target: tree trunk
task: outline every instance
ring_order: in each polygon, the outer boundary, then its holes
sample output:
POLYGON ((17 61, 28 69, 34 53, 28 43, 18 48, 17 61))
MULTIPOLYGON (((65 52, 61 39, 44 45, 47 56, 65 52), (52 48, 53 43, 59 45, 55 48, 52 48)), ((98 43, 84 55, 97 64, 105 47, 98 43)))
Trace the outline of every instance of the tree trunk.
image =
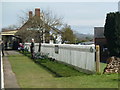
POLYGON ((39 42, 39 47, 38 52, 41 52, 41 42, 39 42))

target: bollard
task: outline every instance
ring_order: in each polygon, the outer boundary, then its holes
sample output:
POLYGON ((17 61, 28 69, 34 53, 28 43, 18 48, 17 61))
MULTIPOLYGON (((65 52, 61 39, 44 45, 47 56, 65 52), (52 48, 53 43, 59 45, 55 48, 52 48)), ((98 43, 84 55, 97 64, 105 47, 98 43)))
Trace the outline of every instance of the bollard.
POLYGON ((99 73, 100 73, 100 49, 99 45, 96 45, 96 72, 99 73))

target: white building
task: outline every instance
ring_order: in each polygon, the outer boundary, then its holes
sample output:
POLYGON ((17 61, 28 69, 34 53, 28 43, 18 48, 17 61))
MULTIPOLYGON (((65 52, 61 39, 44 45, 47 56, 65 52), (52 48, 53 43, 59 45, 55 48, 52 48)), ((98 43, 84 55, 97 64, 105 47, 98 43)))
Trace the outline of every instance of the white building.
POLYGON ((118 3, 118 10, 120 13, 120 0, 118 3))

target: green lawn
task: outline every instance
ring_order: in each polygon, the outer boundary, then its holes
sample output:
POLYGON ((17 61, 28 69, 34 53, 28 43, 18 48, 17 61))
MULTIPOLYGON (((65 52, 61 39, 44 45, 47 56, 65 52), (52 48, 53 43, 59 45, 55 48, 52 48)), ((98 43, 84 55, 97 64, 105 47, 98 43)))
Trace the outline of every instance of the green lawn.
MULTIPOLYGON (((74 75, 70 77, 56 77, 43 67, 35 63, 29 58, 23 55, 16 55, 12 56, 8 56, 9 59, 12 66, 13 71, 16 75, 16 77, 21 88, 118 88, 118 75, 116 74, 107 75, 101 74, 98 75, 98 74, 89 75, 81 73, 80 72, 78 76, 74 75)), ((105 66, 103 63, 102 66, 105 66)))

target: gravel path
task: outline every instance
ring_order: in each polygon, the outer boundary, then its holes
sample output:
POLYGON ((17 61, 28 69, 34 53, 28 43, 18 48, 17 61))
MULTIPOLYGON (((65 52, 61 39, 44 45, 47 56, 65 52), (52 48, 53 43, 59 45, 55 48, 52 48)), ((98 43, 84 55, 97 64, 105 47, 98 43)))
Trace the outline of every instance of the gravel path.
POLYGON ((4 84, 5 88, 20 88, 17 82, 16 77, 13 71, 12 70, 11 65, 8 59, 7 55, 11 55, 20 54, 18 52, 14 51, 5 51, 5 56, 3 58, 3 63, 4 77, 4 84))

